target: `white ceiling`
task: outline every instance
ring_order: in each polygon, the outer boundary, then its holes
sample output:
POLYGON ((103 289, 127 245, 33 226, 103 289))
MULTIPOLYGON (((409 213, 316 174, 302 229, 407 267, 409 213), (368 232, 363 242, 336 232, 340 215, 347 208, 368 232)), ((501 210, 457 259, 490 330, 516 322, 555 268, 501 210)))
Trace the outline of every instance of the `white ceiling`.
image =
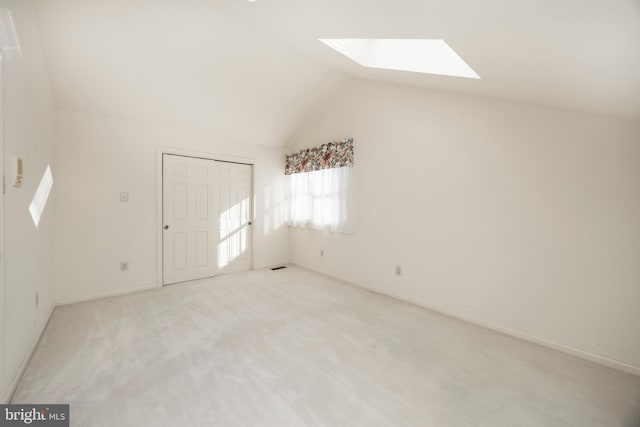
POLYGON ((348 76, 353 76, 507 99, 640 120, 640 0, 480 0, 259 0, 253 3, 243 0, 38 0, 37 5, 56 106, 167 125, 211 128, 235 135, 239 141, 281 146, 303 115, 335 92, 348 76), (363 68, 319 42, 317 38, 442 38, 481 76, 479 80, 363 68))

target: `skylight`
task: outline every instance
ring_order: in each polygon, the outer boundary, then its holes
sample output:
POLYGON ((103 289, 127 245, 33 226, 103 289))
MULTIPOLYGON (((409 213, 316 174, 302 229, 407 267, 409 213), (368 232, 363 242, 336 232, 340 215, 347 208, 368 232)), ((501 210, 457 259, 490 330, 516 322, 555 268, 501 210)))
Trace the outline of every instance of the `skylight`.
POLYGON ((319 39, 320 41, 365 67, 443 75, 478 79, 480 78, 471 67, 467 64, 442 39, 319 39))

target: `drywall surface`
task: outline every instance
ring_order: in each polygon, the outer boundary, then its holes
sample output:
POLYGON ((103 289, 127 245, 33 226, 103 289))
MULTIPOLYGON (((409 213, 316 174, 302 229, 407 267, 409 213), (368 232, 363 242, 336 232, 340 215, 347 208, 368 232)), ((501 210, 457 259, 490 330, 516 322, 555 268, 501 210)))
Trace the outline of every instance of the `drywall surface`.
MULTIPOLYGON (((291 26, 291 5, 255 5, 245 1, 180 1, 46 0, 38 2, 37 7, 53 91, 54 104, 58 108, 123 118, 168 127, 212 130, 219 135, 233 135, 237 141, 280 147, 309 108, 326 99, 326 95, 341 85, 344 79, 342 73, 309 57, 309 51, 291 48, 289 40, 279 41, 275 34, 265 31, 264 24, 273 25, 282 7, 291 26)), ((320 42, 310 38, 312 47, 320 42)))
POLYGON ((47 72, 40 42, 36 16, 31 1, 19 0, 12 1, 2 0, 0 6, 12 12, 22 49, 22 55, 5 58, 3 66, 3 166, 7 184, 4 196, 4 299, 3 303, 4 339, 3 357, 4 371, 2 396, 5 401, 14 388, 36 342, 47 321, 53 307, 52 259, 53 243, 53 212, 51 201, 55 188, 36 228, 29 212, 29 206, 47 166, 51 164, 55 182, 56 169, 52 162, 52 104, 47 72), (20 188, 14 188, 9 181, 12 169, 10 161, 13 154, 23 158, 24 180, 20 188), (38 303, 36 307, 36 292, 38 296, 38 303))
POLYGON ((341 278, 352 283, 640 374, 640 234, 640 124, 601 117, 501 101, 357 80, 299 129, 289 148, 293 150, 351 136, 355 141, 354 194, 354 234, 346 235, 291 229, 292 263, 341 278), (396 276, 394 266, 402 266, 402 276, 396 276))
POLYGON ((284 155, 282 149, 239 144, 227 136, 192 133, 80 113, 57 110, 55 114, 56 161, 59 169, 57 180, 57 198, 55 206, 55 234, 56 248, 54 277, 57 302, 68 302, 159 286, 161 282, 159 275, 159 207, 158 148, 166 148, 254 159, 255 188, 254 267, 258 268, 288 262, 288 229, 283 224, 284 195, 282 191, 284 155), (120 192, 129 192, 129 202, 120 202, 120 192), (129 272, 120 272, 120 262, 129 262, 129 272))

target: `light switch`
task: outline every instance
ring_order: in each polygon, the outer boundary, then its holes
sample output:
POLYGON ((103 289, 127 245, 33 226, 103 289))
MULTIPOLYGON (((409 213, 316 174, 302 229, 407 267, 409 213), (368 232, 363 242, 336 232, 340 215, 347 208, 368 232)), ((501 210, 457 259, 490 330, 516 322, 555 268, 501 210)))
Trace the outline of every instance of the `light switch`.
POLYGON ((120 195, 120 202, 128 202, 129 200, 129 193, 127 192, 121 192, 120 195))
POLYGON ((11 156, 12 170, 12 174, 11 185, 17 188, 21 187, 23 180, 23 160, 21 157, 14 155, 11 156))

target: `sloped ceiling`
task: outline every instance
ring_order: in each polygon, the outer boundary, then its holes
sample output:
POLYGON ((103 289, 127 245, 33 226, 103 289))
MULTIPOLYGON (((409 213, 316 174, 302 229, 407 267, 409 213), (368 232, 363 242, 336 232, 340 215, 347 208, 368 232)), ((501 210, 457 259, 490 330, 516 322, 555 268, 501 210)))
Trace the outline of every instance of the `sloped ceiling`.
POLYGON ((313 105, 332 93, 344 78, 340 73, 323 66, 283 46, 275 39, 253 27, 243 14, 255 13, 247 2, 242 3, 246 10, 234 10, 230 1, 155 0, 45 0, 37 3, 37 7, 50 76, 55 106, 61 108, 141 121, 171 127, 194 129, 214 129, 216 135, 228 136, 230 141, 273 146, 283 145, 299 118, 313 105))
POLYGON ((465 0, 256 0, 38 0, 37 7, 56 105, 60 108, 97 113, 173 126, 213 128, 235 136, 240 141, 277 146, 282 145, 303 115, 337 91, 352 76, 526 102, 640 120, 640 2, 636 0, 518 0, 469 1, 465 0), (483 79, 476 80, 363 68, 318 42, 318 38, 443 38, 483 79))

